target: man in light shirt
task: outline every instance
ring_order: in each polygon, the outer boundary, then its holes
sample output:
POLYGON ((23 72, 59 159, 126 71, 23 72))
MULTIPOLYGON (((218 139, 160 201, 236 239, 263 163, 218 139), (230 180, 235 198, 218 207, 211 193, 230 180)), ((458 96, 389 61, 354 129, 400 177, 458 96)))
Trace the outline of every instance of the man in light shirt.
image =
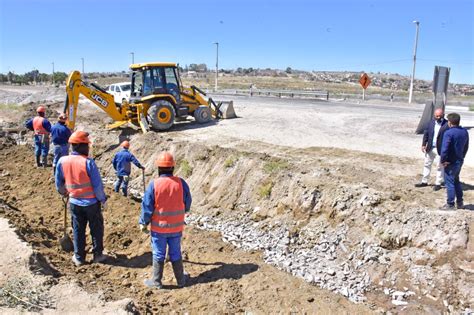
POLYGON ((441 189, 441 185, 444 177, 444 169, 440 162, 440 155, 443 133, 448 128, 447 121, 444 117, 443 109, 439 108, 434 111, 434 119, 429 124, 424 132, 421 150, 425 155, 422 182, 415 184, 415 187, 423 187, 427 186, 430 178, 431 169, 434 162, 436 166, 436 175, 435 184, 432 189, 436 191, 441 189))

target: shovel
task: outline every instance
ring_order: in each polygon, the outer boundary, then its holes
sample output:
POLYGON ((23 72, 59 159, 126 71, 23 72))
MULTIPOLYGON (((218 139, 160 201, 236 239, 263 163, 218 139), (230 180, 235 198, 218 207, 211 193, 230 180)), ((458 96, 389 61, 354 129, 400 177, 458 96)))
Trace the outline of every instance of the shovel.
POLYGON ((143 195, 145 195, 146 186, 145 179, 145 169, 142 169, 142 173, 143 187, 143 195))
POLYGON ((73 251, 74 248, 73 243, 69 236, 67 232, 67 206, 69 198, 70 197, 63 197, 62 199, 64 206, 64 214, 63 229, 64 227, 63 236, 59 242, 61 247, 64 251, 69 252, 73 251))

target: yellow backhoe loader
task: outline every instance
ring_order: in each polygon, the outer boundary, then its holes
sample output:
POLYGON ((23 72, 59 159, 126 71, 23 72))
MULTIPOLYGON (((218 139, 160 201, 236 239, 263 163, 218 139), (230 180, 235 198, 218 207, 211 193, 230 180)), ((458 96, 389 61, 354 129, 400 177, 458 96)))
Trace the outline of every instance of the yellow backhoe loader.
POLYGON ((236 118, 232 101, 224 102, 225 101, 215 102, 212 98, 204 99, 206 93, 194 86, 186 87, 182 85, 176 63, 145 63, 133 64, 129 67, 132 71, 131 78, 131 94, 128 102, 124 101, 120 104, 115 104, 113 96, 96 84, 83 81, 78 71, 71 72, 66 82, 66 90, 67 94, 64 108, 64 112, 68 117, 68 127, 74 129, 78 107, 79 95, 83 95, 107 113, 115 122, 107 127, 111 129, 130 123, 140 127, 144 134, 151 129, 159 131, 168 129, 178 120, 184 120, 188 115, 193 116, 198 123, 207 123, 213 118, 236 118))

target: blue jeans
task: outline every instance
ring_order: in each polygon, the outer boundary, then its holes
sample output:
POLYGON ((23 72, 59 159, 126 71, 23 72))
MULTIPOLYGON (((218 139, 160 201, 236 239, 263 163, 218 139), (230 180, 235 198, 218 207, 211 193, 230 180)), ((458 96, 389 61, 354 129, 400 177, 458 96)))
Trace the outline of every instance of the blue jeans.
POLYGON ((61 158, 59 157, 65 156, 69 154, 69 146, 68 144, 64 144, 62 145, 54 145, 54 150, 53 167, 55 167, 56 166, 58 161, 61 158))
POLYGON ((92 238, 93 246, 93 252, 95 255, 102 254, 103 250, 104 223, 100 203, 98 202, 92 205, 83 207, 78 205, 70 204, 70 209, 72 220, 73 233, 74 253, 77 260, 84 262, 86 255, 85 251, 86 237, 86 227, 88 222, 92 238))
POLYGON ((129 177, 127 176, 117 176, 117 180, 115 182, 114 187, 114 191, 117 192, 119 191, 120 187, 122 187, 122 192, 124 196, 127 196, 128 185, 129 181, 129 177))
POLYGON ((451 163, 445 167, 445 175, 444 175, 447 192, 447 205, 455 205, 455 197, 458 204, 463 203, 463 196, 462 187, 459 178, 460 173, 462 165, 462 161, 458 161, 451 163))
POLYGON ((34 137, 35 151, 35 156, 38 157, 41 155, 41 156, 45 157, 48 155, 49 149, 49 139, 43 143, 42 142, 42 136, 38 135, 35 135, 34 137))
POLYGON ((162 234, 154 232, 151 232, 151 240, 153 256, 153 260, 159 262, 164 262, 166 257, 166 250, 168 244, 169 255, 171 262, 174 262, 182 259, 181 252, 181 239, 182 235, 167 236, 166 234, 162 234))

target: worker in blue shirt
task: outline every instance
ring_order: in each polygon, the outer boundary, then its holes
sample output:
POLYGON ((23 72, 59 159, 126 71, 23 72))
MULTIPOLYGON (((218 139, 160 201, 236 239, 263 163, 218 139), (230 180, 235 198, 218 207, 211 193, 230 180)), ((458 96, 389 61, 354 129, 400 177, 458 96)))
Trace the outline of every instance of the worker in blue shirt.
POLYGON ((51 131, 51 137, 54 147, 53 170, 53 175, 55 172, 57 163, 60 157, 65 156, 69 154, 69 147, 68 140, 71 135, 71 131, 66 125, 67 116, 65 114, 61 114, 58 118, 58 122, 52 126, 51 131))
POLYGON ((35 153, 36 163, 37 167, 47 167, 47 158, 49 150, 49 135, 51 131, 51 124, 45 117, 46 108, 43 106, 39 106, 36 111, 37 111, 37 117, 32 118, 25 122, 25 127, 30 130, 34 131, 34 135, 35 153))
POLYGON ((444 133, 441 150, 440 160, 445 169, 445 183, 447 191, 447 201, 445 205, 439 209, 444 210, 455 210, 455 198, 456 200, 456 209, 464 209, 463 198, 463 193, 461 183, 459 177, 464 160, 468 150, 469 142, 469 135, 466 129, 460 126, 460 115, 456 113, 451 113, 447 116, 449 129, 444 133))
POLYGON ((168 252, 178 287, 184 287, 186 281, 181 252, 181 238, 185 223, 185 213, 189 212, 192 201, 191 194, 188 186, 184 179, 173 175, 175 164, 174 158, 170 152, 164 152, 159 157, 156 162, 158 169, 159 177, 152 180, 145 192, 142 204, 139 225, 142 232, 148 233, 148 225, 150 224, 153 259, 153 277, 144 281, 146 287, 162 289, 162 280, 164 265, 168 246, 168 252))
POLYGON ((72 219, 74 251, 72 259, 73 263, 77 266, 85 265, 86 251, 85 253, 86 238, 85 231, 88 223, 92 238, 94 255, 93 262, 98 263, 104 262, 107 258, 103 253, 104 220, 103 219, 101 206, 105 210, 107 200, 104 190, 100 173, 93 159, 88 158, 90 141, 86 132, 82 131, 76 131, 70 137, 68 141, 72 146, 72 152, 69 156, 64 156, 60 158, 56 167, 55 179, 56 189, 61 195, 69 197, 70 210, 72 219))
POLYGON ((114 185, 114 191, 118 193, 121 186, 122 188, 122 195, 127 196, 129 177, 131 173, 131 163, 143 170, 144 168, 131 152, 129 152, 130 145, 129 141, 124 140, 121 144, 122 150, 117 153, 114 157, 112 163, 114 168, 116 172, 117 178, 114 185))

